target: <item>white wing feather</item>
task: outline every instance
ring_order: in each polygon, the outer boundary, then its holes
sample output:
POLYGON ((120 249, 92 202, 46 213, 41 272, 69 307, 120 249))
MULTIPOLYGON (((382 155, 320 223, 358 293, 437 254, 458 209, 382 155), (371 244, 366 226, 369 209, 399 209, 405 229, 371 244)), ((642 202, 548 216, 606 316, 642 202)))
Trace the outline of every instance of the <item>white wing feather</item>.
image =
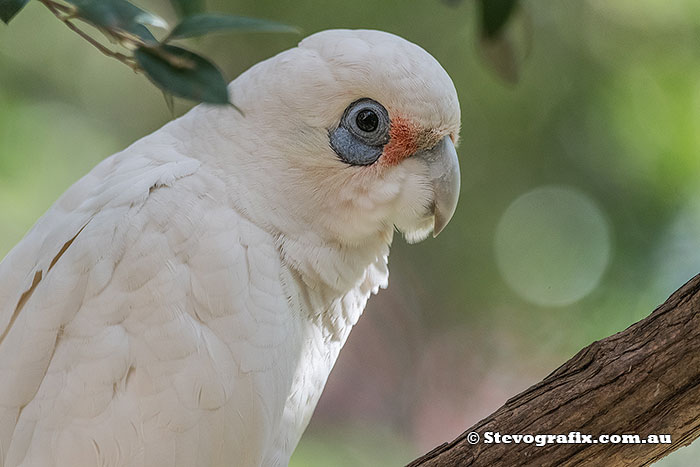
POLYGON ((280 281, 281 263, 272 238, 236 212, 227 201, 223 182, 197 160, 182 156, 155 135, 104 161, 66 192, 0 264, 0 457, 6 466, 133 466, 221 465, 236 459, 236 465, 259 465, 284 408, 285 394, 289 394, 295 363, 289 356, 298 351, 300 332, 280 281))

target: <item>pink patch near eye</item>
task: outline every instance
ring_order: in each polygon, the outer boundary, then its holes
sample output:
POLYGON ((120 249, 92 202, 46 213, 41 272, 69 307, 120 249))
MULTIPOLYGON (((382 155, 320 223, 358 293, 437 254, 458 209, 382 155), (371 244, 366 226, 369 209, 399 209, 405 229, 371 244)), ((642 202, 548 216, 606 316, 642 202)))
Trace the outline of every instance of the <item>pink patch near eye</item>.
POLYGON ((397 164, 414 153, 419 149, 419 140, 420 128, 408 120, 400 117, 394 117, 391 122, 389 143, 385 147, 381 158, 383 164, 392 166, 397 164))

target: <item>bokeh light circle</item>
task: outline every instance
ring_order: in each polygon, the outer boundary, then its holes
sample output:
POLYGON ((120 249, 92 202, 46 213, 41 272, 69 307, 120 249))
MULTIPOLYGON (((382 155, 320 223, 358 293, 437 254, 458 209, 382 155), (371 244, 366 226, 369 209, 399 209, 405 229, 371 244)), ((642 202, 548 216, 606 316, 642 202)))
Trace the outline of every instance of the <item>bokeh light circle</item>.
POLYGON ((574 188, 561 186, 542 186, 520 196, 506 209, 497 226, 495 238, 495 253, 499 271, 508 285, 521 297, 531 303, 546 306, 563 306, 571 304, 583 298, 597 286, 609 261, 611 252, 610 231, 607 220, 596 204, 589 196, 574 188))

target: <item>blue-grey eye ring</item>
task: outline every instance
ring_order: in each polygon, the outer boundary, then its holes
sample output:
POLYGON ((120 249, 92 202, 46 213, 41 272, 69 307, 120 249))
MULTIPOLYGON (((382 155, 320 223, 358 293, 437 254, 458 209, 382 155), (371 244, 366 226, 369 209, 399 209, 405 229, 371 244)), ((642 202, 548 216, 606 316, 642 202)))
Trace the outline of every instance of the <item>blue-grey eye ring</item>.
POLYGON ((373 163, 381 156, 385 144, 389 141, 390 120, 387 110, 379 103, 367 97, 353 102, 345 110, 337 128, 329 132, 331 146, 338 156, 345 162, 352 165, 369 165, 373 163))

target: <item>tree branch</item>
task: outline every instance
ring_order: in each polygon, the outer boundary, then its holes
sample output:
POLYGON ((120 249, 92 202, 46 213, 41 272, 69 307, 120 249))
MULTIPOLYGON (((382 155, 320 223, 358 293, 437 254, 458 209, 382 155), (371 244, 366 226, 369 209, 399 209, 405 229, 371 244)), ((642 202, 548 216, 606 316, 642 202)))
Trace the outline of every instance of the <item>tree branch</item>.
POLYGON ((71 9, 65 5, 49 0, 38 0, 45 6, 60 20, 70 29, 76 33, 100 51, 100 52, 109 57, 114 58, 127 65, 135 71, 141 71, 133 58, 124 54, 112 50, 106 47, 75 25, 71 20, 73 18, 71 9))
POLYGON ((442 445, 411 463, 408 467, 523 465, 557 466, 562 465, 593 466, 640 466, 649 465, 700 436, 700 274, 678 290, 649 316, 625 330, 588 346, 540 382, 509 400, 500 409, 468 429, 454 441, 442 445), (484 443, 486 432, 505 434, 562 434, 568 436, 571 431, 594 435, 638 434, 642 440, 651 434, 671 434, 671 443, 623 444, 546 444, 540 447, 533 443, 484 443), (479 433, 480 441, 470 444, 476 437, 472 433, 479 433))

